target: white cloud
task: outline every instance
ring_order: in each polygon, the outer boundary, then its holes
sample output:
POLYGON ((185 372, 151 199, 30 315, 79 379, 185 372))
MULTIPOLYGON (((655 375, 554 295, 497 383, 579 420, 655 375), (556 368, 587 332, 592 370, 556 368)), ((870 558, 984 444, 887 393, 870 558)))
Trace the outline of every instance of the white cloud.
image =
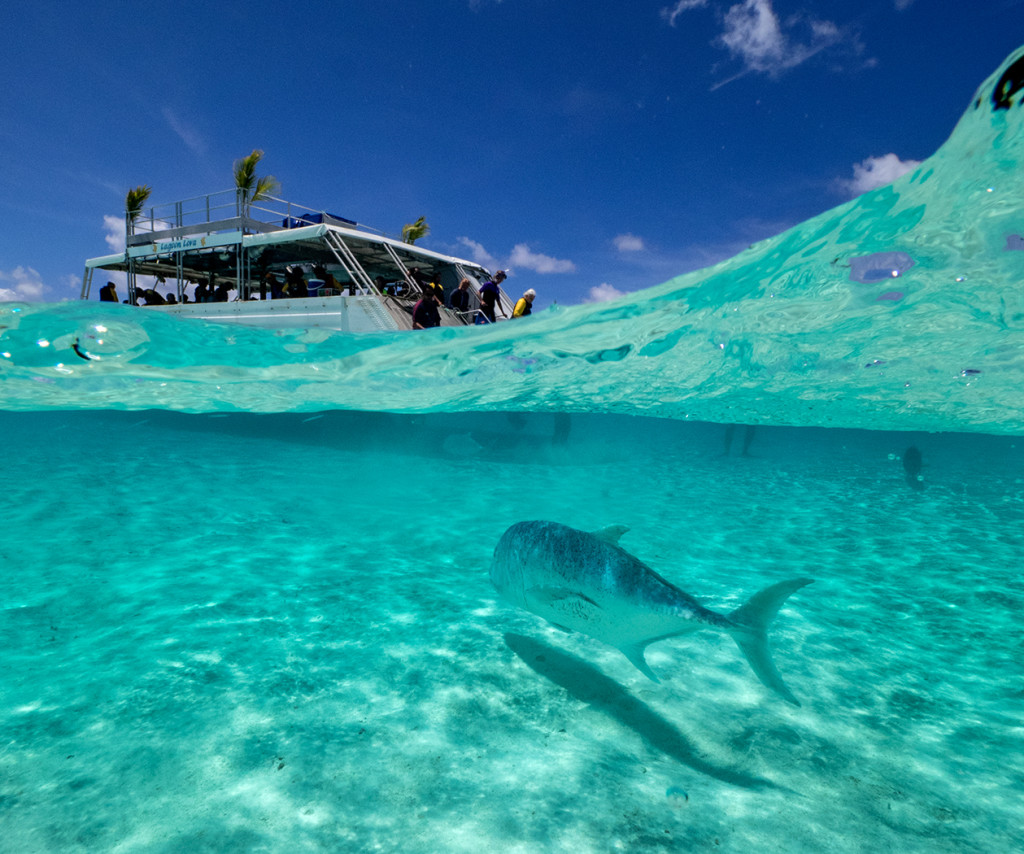
POLYGON ((587 297, 583 302, 604 302, 616 299, 625 295, 625 292, 620 291, 610 284, 606 283, 591 288, 587 297))
POLYGON ((727 12, 724 19, 725 30, 718 39, 733 55, 741 58, 748 67, 754 70, 763 70, 775 67, 785 62, 786 46, 779 21, 772 8, 770 0, 746 0, 743 4, 734 5, 727 12))
POLYGON ((502 266, 498 259, 492 255, 479 243, 467 237, 458 237, 458 243, 471 249, 471 260, 489 270, 495 270, 502 266))
POLYGON ((169 126, 188 148, 198 155, 204 154, 206 149, 206 143, 198 133, 184 122, 169 108, 164 107, 162 113, 169 126))
MULTIPOLYGON (((104 237, 106 243, 113 253, 119 253, 124 252, 126 246, 125 223, 125 216, 105 215, 103 219, 104 237)), ((172 227, 172 223, 157 220, 154 222, 144 217, 139 217, 134 226, 134 233, 138 234, 172 227)))
POLYGON ((41 301, 45 287, 38 272, 30 267, 19 266, 10 272, 0 270, 0 301, 41 301))
POLYGON ((831 22, 813 19, 805 20, 798 16, 787 20, 787 28, 791 31, 805 23, 810 31, 807 42, 796 41, 783 31, 782 25, 769 0, 746 0, 741 4, 733 5, 724 16, 724 31, 718 39, 733 56, 741 60, 748 70, 774 75, 801 64, 822 50, 837 43, 842 35, 838 26, 831 22))
POLYGON ((466 237, 458 237, 458 243, 470 250, 470 258, 476 263, 492 271, 499 269, 506 269, 515 267, 532 270, 538 273, 568 273, 575 272, 576 268, 572 261, 559 259, 532 251, 526 243, 516 244, 506 261, 502 261, 490 253, 478 242, 466 237))
POLYGON ((576 267, 572 261, 558 259, 542 254, 532 252, 527 244, 522 243, 514 246, 509 261, 509 266, 530 269, 538 273, 568 273, 575 272, 576 267))
POLYGON ((675 6, 661 9, 661 17, 667 21, 669 25, 674 27, 676 24, 676 19, 684 12, 693 9, 703 7, 707 5, 707 0, 678 0, 675 6))
MULTIPOLYGON (((774 76, 803 63, 821 51, 844 42, 857 53, 863 49, 856 38, 832 22, 797 14, 781 21, 773 8, 771 0, 743 0, 732 5, 723 13, 719 12, 723 30, 715 41, 743 64, 743 71, 712 88, 717 88, 751 71, 774 76)), ((677 17, 683 12, 708 5, 700 0, 680 0, 674 8, 662 10, 662 17, 674 26, 677 17)))
POLYGON ((879 157, 870 157, 853 166, 853 179, 842 179, 838 182, 840 189, 852 198, 869 191, 889 184, 906 173, 918 167, 922 162, 913 160, 902 161, 893 152, 879 157))
POLYGON ((617 235, 612 241, 619 252, 636 252, 643 251, 645 247, 643 239, 630 233, 617 235))
POLYGON ((107 244, 114 253, 125 251, 126 242, 125 227, 125 217, 119 216, 105 215, 103 224, 105 232, 105 240, 107 244))
POLYGON ((81 289, 82 281, 81 277, 70 274, 65 274, 60 280, 63 290, 72 295, 72 298, 79 298, 81 289))

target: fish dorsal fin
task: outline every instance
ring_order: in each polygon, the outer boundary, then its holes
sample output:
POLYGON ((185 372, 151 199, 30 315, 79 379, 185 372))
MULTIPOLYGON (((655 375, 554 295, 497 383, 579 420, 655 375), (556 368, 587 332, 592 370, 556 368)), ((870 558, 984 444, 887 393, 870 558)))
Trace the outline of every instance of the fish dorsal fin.
POLYGON ((646 643, 637 643, 620 647, 620 651, 625 655, 630 662, 646 676, 656 683, 660 683, 659 679, 650 668, 645 659, 644 655, 646 643))
POLYGON ((630 530, 628 526, 618 525, 613 525, 591 532, 591 535, 611 545, 617 545, 620 538, 630 530))

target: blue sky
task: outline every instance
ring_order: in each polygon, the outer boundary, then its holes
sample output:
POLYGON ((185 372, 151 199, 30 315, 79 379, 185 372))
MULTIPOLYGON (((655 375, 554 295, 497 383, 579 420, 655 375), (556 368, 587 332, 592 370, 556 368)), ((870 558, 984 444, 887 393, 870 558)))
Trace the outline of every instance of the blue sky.
POLYGON ((263 171, 278 178, 284 199, 337 213, 395 234, 422 214, 433 229, 421 246, 512 269, 509 290, 537 289, 539 305, 580 303, 650 286, 723 258, 841 202, 932 154, 946 139, 978 86, 1024 38, 1024 0, 687 0, 559 2, 555 0, 419 0, 279 3, 262 0, 131 4, 24 3, 0 36, 7 76, 0 97, 0 299, 57 300, 77 297, 85 258, 109 253, 110 222, 120 223, 126 189, 145 182, 156 204, 230 188, 232 161, 259 147, 266 152, 263 171))

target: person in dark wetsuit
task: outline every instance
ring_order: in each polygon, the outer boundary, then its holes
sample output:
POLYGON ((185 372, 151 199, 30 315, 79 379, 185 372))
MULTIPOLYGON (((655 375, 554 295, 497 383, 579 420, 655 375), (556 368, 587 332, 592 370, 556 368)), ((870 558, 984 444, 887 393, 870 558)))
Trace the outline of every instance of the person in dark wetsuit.
POLYGON ((137 289, 136 292, 139 298, 143 300, 146 306, 161 305, 166 305, 166 300, 154 289, 137 289))
POLYGON ((458 288, 451 293, 449 297, 449 307, 458 312, 467 312, 469 307, 469 290, 470 283, 468 278, 463 278, 459 284, 458 288))
POLYGON ((107 281, 109 282, 100 289, 99 295, 100 301, 113 302, 119 302, 116 292, 116 287, 114 282, 107 281))
POLYGON ((296 265, 286 268, 284 291, 283 295, 288 298, 307 298, 308 292, 303 270, 301 266, 296 265))
POLYGON ((412 316, 414 329, 426 329, 440 326, 441 322, 437 299, 432 289, 428 287, 414 307, 412 316))
POLYGON ((437 299, 439 305, 445 305, 446 300, 444 288, 440 281, 440 274, 435 272, 431 275, 427 285, 428 288, 432 289, 437 299))

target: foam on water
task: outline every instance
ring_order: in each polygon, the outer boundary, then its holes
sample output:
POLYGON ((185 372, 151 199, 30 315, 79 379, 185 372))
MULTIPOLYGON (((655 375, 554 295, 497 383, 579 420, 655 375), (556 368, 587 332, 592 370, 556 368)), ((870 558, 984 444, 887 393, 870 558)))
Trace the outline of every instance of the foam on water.
POLYGON ((204 326, 129 307, 0 305, 0 511, 5 533, 0 545, 0 850, 13 852, 506 851, 962 852, 1024 850, 1024 774, 1021 763, 1024 446, 1007 434, 1021 431, 1021 125, 1024 66, 1017 54, 984 85, 947 145, 913 174, 714 267, 608 305, 559 310, 494 328, 361 337, 204 326), (708 606, 725 613, 768 584, 797 575, 816 579, 787 603, 770 633, 777 665, 803 706, 792 707, 761 686, 729 639, 713 631, 652 645, 647 660, 666 682, 650 683, 619 653, 584 636, 563 634, 498 599, 486 572, 500 533, 521 519, 551 519, 586 530, 628 524, 622 545, 708 606), (745 458, 739 432, 723 457, 724 428, 696 418, 760 424, 745 458), (815 424, 973 431, 941 434, 819 429, 815 424), (567 434, 551 412, 575 411, 567 434), (534 410, 512 418, 486 409, 534 410))

